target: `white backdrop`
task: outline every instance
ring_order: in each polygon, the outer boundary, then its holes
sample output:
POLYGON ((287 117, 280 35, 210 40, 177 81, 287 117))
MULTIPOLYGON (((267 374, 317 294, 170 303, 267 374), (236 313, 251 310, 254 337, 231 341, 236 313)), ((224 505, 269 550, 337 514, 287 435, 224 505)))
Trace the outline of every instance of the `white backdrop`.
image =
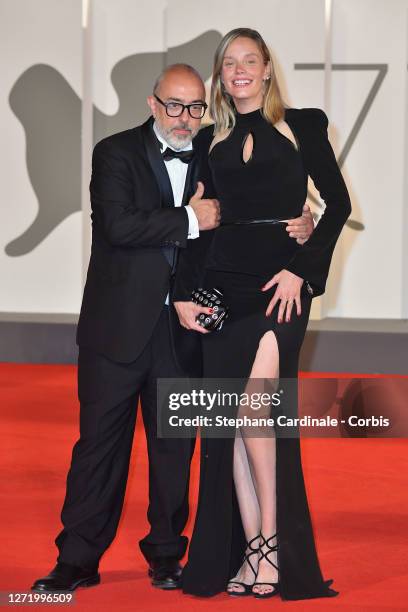
MULTIPOLYGON (((17 256, 10 256, 5 253, 6 245, 25 232, 37 216, 39 204, 27 171, 26 154, 26 134, 22 124, 12 111, 9 102, 9 95, 16 82, 26 70, 33 66, 42 64, 56 69, 66 80, 77 96, 82 95, 82 59, 81 0, 19 0, 1 0, 0 33, 1 48, 0 93, 0 126, 3 142, 7 143, 0 151, 1 185, 0 263, 0 310, 8 312, 75 312, 79 309, 81 294, 81 263, 82 259, 81 236, 82 216, 80 212, 71 215, 28 253, 17 256)), ((26 97, 27 114, 31 123, 38 123, 39 119, 29 116, 32 105, 29 93, 22 92, 20 98, 26 97)), ((40 149, 35 154, 40 157, 42 153, 40 149)))
POLYGON ((366 71, 350 69, 357 64, 387 64, 387 73, 347 157, 343 171, 351 194, 353 209, 352 217, 364 224, 365 230, 359 233, 345 228, 340 247, 337 251, 326 301, 328 313, 333 316, 383 318, 402 318, 408 315, 407 309, 403 313, 403 292, 408 283, 406 262, 403 255, 407 227, 404 213, 407 203, 407 193, 404 194, 404 178, 407 168, 405 124, 407 120, 408 3, 404 0, 339 0, 334 3, 332 53, 333 64, 348 64, 349 70, 331 72, 331 106, 328 111, 334 127, 336 148, 340 150, 358 115, 377 74, 376 70, 366 71))
MULTIPOLYGON (((325 297, 314 301, 313 317, 327 316, 377 318, 402 318, 407 316, 408 296, 406 233, 408 229, 406 172, 408 144, 407 110, 408 0, 332 0, 331 71, 329 75, 329 97, 325 99, 325 0, 254 0, 247 2, 207 0, 198 8, 186 0, 155 1, 91 0, 91 13, 83 31, 81 0, 1 0, 0 38, 1 52, 0 126, 8 147, 2 147, 0 160, 2 189, 0 236, 0 311, 17 312, 79 313, 82 287, 82 264, 87 261, 88 249, 83 247, 83 231, 89 239, 87 190, 91 143, 105 134, 137 124, 148 115, 144 100, 159 68, 188 50, 191 63, 202 61, 203 50, 233 27, 248 26, 259 30, 272 48, 287 103, 297 107, 324 107, 331 122, 329 135, 338 156, 350 144, 342 168, 353 201, 352 227, 346 227, 337 248, 325 297), (71 126, 80 145, 80 134, 92 136, 83 140, 82 170, 84 190, 79 198, 69 190, 71 183, 82 179, 75 174, 75 163, 63 149, 50 147, 50 139, 33 138, 33 125, 44 125, 45 134, 49 117, 60 118, 61 126, 71 126), (44 89, 50 84, 47 113, 33 103, 33 87, 25 72, 29 68, 44 89), (40 208, 44 223, 51 205, 66 212, 61 220, 42 233, 36 225, 30 230, 40 208), (47 209, 41 202, 47 183, 47 175, 54 192, 47 209), (72 109, 85 96, 82 124, 72 109), (57 91, 68 91, 69 103, 61 104, 57 91), (385 75, 377 92, 372 89, 381 70, 385 75), (83 54, 83 41, 89 46, 90 53, 83 54)), ((62 140, 70 135, 62 129, 62 140)))

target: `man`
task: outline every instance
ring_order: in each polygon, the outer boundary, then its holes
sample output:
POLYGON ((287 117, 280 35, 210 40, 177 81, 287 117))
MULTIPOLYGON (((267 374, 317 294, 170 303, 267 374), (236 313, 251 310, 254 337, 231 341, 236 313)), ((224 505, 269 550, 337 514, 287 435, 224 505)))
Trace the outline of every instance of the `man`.
MULTIPOLYGON (((188 517, 188 491, 190 463, 194 445, 192 440, 157 438, 156 379, 200 374, 199 336, 186 331, 179 325, 169 297, 177 262, 178 249, 183 248, 201 232, 216 229, 220 220, 219 203, 214 199, 203 199, 204 185, 198 181, 198 166, 192 143, 206 109, 204 85, 198 73, 190 66, 178 64, 166 68, 158 79, 148 103, 153 115, 141 126, 114 135, 99 142, 94 148, 90 189, 92 210, 92 250, 78 328, 78 392, 80 403, 80 437, 74 447, 67 482, 67 492, 61 516, 64 528, 55 540, 59 553, 56 567, 49 575, 36 581, 32 588, 38 591, 71 590, 100 583, 99 560, 115 536, 123 505, 138 403, 140 399, 147 440, 149 463, 149 533, 138 543, 148 563, 153 585, 165 589, 177 588, 181 571, 179 561, 185 554, 188 540, 182 533, 188 517)), ((299 218, 298 236, 310 233, 311 220, 299 218)), ((197 314, 209 308, 195 306, 197 314)))

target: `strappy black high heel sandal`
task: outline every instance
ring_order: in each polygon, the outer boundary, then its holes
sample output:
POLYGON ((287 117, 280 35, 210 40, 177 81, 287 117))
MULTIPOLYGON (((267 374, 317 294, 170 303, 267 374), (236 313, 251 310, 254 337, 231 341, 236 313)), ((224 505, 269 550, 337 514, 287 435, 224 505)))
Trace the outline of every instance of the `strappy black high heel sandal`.
MULTIPOLYGON (((239 581, 233 580, 229 580, 227 587, 227 593, 232 596, 247 596, 252 594, 252 590, 253 584, 249 585, 245 583, 239 581), (228 586, 232 584, 237 584, 245 589, 242 591, 232 591, 228 590, 228 586)), ((253 543, 257 540, 264 537, 260 534, 249 541, 246 546, 246 550, 249 549, 248 553, 244 555, 243 563, 242 564, 246 561, 254 574, 256 579, 257 573, 254 568, 250 560, 250 557, 255 554, 258 555, 260 549, 258 545, 257 549, 253 547, 253 543)))
MULTIPOLYGON (((279 571, 279 569, 275 563, 269 559, 268 555, 278 550, 278 545, 271 546, 270 541, 278 535, 276 534, 266 539, 261 533, 260 536, 264 541, 260 542, 259 549, 260 555, 258 563, 258 568, 260 563, 262 559, 267 559, 265 560, 279 571), (261 548, 265 546, 269 549, 265 552, 261 548)), ((258 585, 270 586, 274 588, 274 590, 269 592, 263 593, 259 593, 252 591, 253 597, 260 599, 266 599, 274 596, 278 594, 279 590, 279 582, 275 583, 259 582, 256 581, 252 586, 252 588, 258 585)))

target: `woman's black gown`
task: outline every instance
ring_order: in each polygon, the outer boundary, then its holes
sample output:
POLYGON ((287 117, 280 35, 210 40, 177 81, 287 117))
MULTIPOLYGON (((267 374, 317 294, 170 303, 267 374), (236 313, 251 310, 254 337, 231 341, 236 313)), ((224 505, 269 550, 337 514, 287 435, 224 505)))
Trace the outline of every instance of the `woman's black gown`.
MULTIPOLYGON (((269 329, 275 333, 279 351, 279 377, 297 378, 299 353, 307 326, 312 296, 322 294, 334 245, 350 210, 348 196, 327 137, 327 117, 318 109, 286 109, 285 119, 295 135, 298 147, 264 119, 259 110, 236 116, 236 125, 227 138, 215 145, 207 158, 208 145, 212 138, 212 128, 206 128, 198 138, 200 150, 204 150, 202 178, 208 190, 214 189, 221 206, 222 225, 212 233, 206 231, 201 247, 197 239, 191 252, 184 254, 188 261, 180 261, 179 270, 186 292, 199 284, 205 288, 219 287, 223 289, 225 303, 230 305, 230 316, 221 331, 203 335, 203 375, 209 378, 245 378, 249 376, 260 339, 269 329), (308 173, 312 176, 326 202, 326 211, 318 225, 323 224, 323 231, 316 229, 306 246, 301 246, 286 232, 286 224, 233 224, 238 220, 275 218, 286 219, 300 216, 306 199, 308 173), (276 287, 266 292, 260 291, 263 284, 284 267, 305 279, 301 293, 302 312, 298 317, 294 306, 290 323, 277 323, 277 306, 269 318, 264 314, 276 287), (243 145, 248 134, 252 134, 253 144, 252 157, 245 163, 243 159, 243 145), (334 177, 335 185, 328 184, 334 177)), ((182 581, 184 593, 209 597, 224 590, 241 565, 246 545, 233 480, 234 438, 217 439, 202 437, 199 499, 195 525, 182 581)), ((283 600, 333 596, 338 593, 330 588, 331 580, 323 580, 317 556, 302 471, 299 439, 276 437, 276 515, 280 593, 283 600)))

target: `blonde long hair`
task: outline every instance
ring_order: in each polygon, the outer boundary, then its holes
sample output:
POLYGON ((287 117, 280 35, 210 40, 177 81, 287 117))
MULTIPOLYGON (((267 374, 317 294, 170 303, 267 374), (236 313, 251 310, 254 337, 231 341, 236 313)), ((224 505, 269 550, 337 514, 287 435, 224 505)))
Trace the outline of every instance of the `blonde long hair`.
POLYGON ((225 35, 215 51, 209 111, 211 117, 215 123, 214 133, 217 134, 235 126, 235 115, 232 97, 226 92, 221 80, 221 74, 223 61, 226 50, 230 43, 239 37, 243 37, 248 38, 256 42, 262 55, 265 64, 270 63, 271 76, 269 80, 265 81, 265 89, 263 101, 262 112, 266 120, 273 124, 284 117, 284 110, 285 106, 282 98, 273 63, 271 52, 260 34, 255 30, 248 28, 236 28, 225 35))

